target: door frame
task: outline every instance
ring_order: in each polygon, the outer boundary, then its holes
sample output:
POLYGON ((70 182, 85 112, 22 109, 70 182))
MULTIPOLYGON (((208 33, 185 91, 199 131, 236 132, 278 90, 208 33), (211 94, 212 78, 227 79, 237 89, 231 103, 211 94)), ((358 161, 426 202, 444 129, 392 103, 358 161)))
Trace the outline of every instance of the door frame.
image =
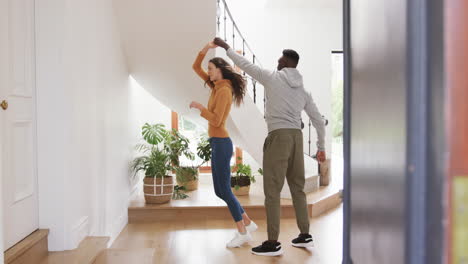
MULTIPOLYGON (((4 139, 4 135, 2 129, 0 129, 0 198, 2 202, 2 204, 0 207, 0 263, 4 263, 4 229, 3 227, 4 223, 3 219, 4 215, 3 210, 3 169, 3 159, 4 139)), ((4 116, 0 114, 0 123, 2 128, 5 123, 5 119, 4 116)), ((0 90, 0 101, 3 100, 3 98, 2 100, 3 94, 0 90)), ((4 111, 1 108, 0 111, 4 111)), ((1 86, 0 89, 2 89, 1 86)))
POLYGON ((351 59, 350 20, 350 0, 343 0, 343 68, 344 79, 343 90, 343 167, 343 216, 343 241, 342 264, 352 264, 350 248, 351 204, 350 205, 351 197, 350 163, 351 115, 351 76, 350 72, 351 66, 351 59))
MULTIPOLYGON (((444 200, 447 182, 445 176, 447 172, 445 160, 446 145, 445 126, 440 125, 445 113, 444 74, 445 69, 443 60, 444 48, 444 0, 407 0, 407 52, 406 56, 408 63, 407 70, 407 146, 405 154, 407 158, 407 172, 406 207, 405 211, 406 219, 405 226, 406 232, 405 259, 406 263, 425 264, 436 264, 443 263, 445 239, 444 221, 444 200)), ((351 48, 351 0, 343 0, 343 44, 344 60, 343 151, 344 170, 343 209, 343 249, 342 264, 352 264, 350 248, 351 206, 350 202, 352 189, 350 177, 351 123, 351 104, 352 80, 351 69, 352 63, 351 48)))
MULTIPOLYGON (((33 23, 31 29, 31 39, 32 43, 31 52, 31 65, 33 68, 31 83, 32 87, 31 91, 32 99, 31 103, 32 133, 31 138, 33 146, 33 162, 32 164, 33 168, 34 192, 36 203, 35 205, 37 226, 36 231, 39 227, 39 186, 38 169, 38 160, 37 115, 37 92, 36 41, 36 0, 29 0, 28 4, 31 4, 30 16, 30 21, 33 23)), ((5 13, 1 13, 2 17, 5 17, 6 23, 2 23, 4 26, 1 33, 6 33, 6 35, 0 37, 8 48, 0 47, 1 52, 5 53, 5 57, 9 59, 4 60, 5 64, 0 75, 5 74, 4 81, 0 85, 0 101, 7 99, 9 94, 8 89, 10 83, 9 60, 12 51, 9 46, 10 41, 9 37, 11 28, 9 23, 11 15, 10 2, 12 0, 1 0, 1 9, 5 13)), ((3 173, 5 168, 4 158, 8 157, 7 155, 8 148, 6 135, 4 131, 0 129, 0 198, 2 202, 0 213, 0 262, 4 261, 4 252, 8 249, 4 243, 5 235, 5 231, 4 227, 5 223, 4 202, 4 182, 6 175, 3 173)), ((4 128, 8 121, 5 114, 1 113, 0 116, 0 123, 4 128)), ((0 111, 5 112, 1 108, 0 111)), ((28 236, 21 238, 23 239, 28 236)))
MULTIPOLYGON (((3 205, 3 173, 4 167, 3 162, 4 154, 3 156, 4 144, 4 134, 2 129, 0 129, 0 198, 1 202, 0 207, 0 263, 4 263, 4 236, 3 205)), ((0 0, 0 18, 4 20, 7 16, 4 14, 8 12, 7 3, 8 0, 0 0)), ((5 92, 4 93, 6 83, 5 78, 0 78, 4 80, 0 82, 0 101, 4 100, 5 92)), ((5 31, 9 24, 1 22, 0 25, 3 25, 0 34, 3 34, 0 37, 0 43, 7 43, 4 40, 4 35, 5 31)), ((5 123, 4 113, 0 113, 0 124, 3 128, 5 123)), ((4 72, 9 67, 3 67, 3 64, 0 68, 0 76, 3 76, 4 72)), ((6 53, 5 49, 0 45, 0 53, 6 53)), ((1 63, 7 63, 5 60, 1 63)), ((1 112, 3 112, 3 109, 0 109, 1 112)))
POLYGON ((407 9, 407 70, 407 125, 408 129, 407 138, 407 170, 406 227, 406 262, 418 264, 438 264, 443 263, 444 248, 445 240, 443 221, 445 216, 444 209, 444 195, 446 188, 446 171, 445 154, 447 149, 444 120, 445 116, 445 98, 444 33, 444 0, 408 0, 407 9))

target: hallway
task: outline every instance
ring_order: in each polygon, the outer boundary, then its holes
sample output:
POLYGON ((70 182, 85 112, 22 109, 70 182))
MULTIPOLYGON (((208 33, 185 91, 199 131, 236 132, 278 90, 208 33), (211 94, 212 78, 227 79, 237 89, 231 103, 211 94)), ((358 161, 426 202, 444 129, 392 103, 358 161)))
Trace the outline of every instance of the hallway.
MULTIPOLYGON (((0 0, 0 158, 0 262, 9 264, 196 263, 432 264, 459 264, 468 261, 468 103, 468 0, 316 0, 259 0, 137 1, 115 0, 0 0), (285 252, 280 258, 255 257, 249 250, 267 238, 262 178, 252 185, 250 196, 240 199, 259 227, 250 244, 238 249, 227 249, 225 245, 235 230, 226 205, 214 195, 212 183, 205 173, 212 165, 199 167, 199 189, 188 198, 155 205, 146 202, 143 190, 147 187, 146 197, 172 197, 173 184, 156 185, 158 179, 177 178, 176 170, 168 167, 158 175, 141 171, 136 175, 128 168, 142 153, 134 147, 142 142, 141 127, 148 123, 178 130, 180 116, 205 128, 209 125, 189 104, 193 101, 207 103, 210 91, 194 73, 191 66, 201 47, 215 36, 224 38, 235 51, 262 68, 273 69, 283 48, 292 48, 301 54, 300 72, 324 119, 331 120, 326 128, 325 151, 334 169, 330 189, 307 187, 319 185, 317 162, 313 158, 317 137, 310 118, 302 112, 305 174, 311 229, 317 246, 311 249, 296 249, 288 244, 298 233, 290 199, 282 201, 281 241, 285 252), (342 86, 343 96, 339 97, 342 118, 333 118, 334 86, 342 86), (334 126, 342 128, 342 139, 334 141, 334 126), (342 63, 333 67, 333 54, 341 54, 342 63), (336 74, 344 77, 336 85, 331 81, 336 74), (143 182, 143 178, 154 178, 152 185, 143 182)), ((267 112, 265 105, 274 102, 263 85, 245 74, 248 86, 243 107, 233 109, 225 125, 236 148, 232 165, 241 157, 254 173, 262 164, 267 112)), ((226 52, 219 48, 209 52, 203 65, 213 56, 225 57, 226 52)))

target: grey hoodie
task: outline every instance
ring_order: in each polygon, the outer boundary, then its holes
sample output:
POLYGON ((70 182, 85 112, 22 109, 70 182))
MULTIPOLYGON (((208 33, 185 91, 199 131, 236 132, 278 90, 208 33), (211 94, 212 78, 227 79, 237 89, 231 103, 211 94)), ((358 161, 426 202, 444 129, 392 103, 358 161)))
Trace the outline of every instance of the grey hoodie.
POLYGON ((269 132, 279 129, 286 128, 301 129, 301 111, 305 110, 317 132, 317 146, 318 150, 325 150, 325 125, 322 116, 312 98, 311 94, 304 89, 302 76, 296 68, 284 68, 279 71, 272 71, 266 70, 252 63, 240 55, 231 48, 226 51, 228 56, 237 66, 263 85, 265 87, 266 101, 266 107, 265 116, 269 132))

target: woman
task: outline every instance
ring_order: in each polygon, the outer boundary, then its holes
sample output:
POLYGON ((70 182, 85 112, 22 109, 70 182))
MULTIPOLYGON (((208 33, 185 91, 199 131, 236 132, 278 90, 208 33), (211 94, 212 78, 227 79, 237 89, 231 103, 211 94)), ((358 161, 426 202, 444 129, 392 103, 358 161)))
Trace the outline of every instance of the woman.
POLYGON ((232 192, 230 186, 230 176, 231 178, 230 163, 233 151, 233 144, 225 127, 225 123, 230 111, 233 100, 237 107, 241 105, 245 94, 246 86, 245 81, 241 75, 235 72, 233 68, 223 59, 217 57, 210 60, 208 66, 208 73, 202 69, 201 64, 205 56, 209 49, 218 47, 213 42, 209 42, 198 55, 193 65, 194 70, 211 89, 211 94, 206 108, 201 104, 195 101, 190 103, 190 108, 195 108, 201 111, 201 116, 208 121, 208 132, 210 139, 210 143, 212 150, 212 157, 211 161, 213 182, 216 195, 220 198, 225 201, 236 224, 238 231, 233 238, 227 245, 227 247, 239 247, 244 243, 252 240, 250 233, 257 229, 257 225, 249 218, 232 192))

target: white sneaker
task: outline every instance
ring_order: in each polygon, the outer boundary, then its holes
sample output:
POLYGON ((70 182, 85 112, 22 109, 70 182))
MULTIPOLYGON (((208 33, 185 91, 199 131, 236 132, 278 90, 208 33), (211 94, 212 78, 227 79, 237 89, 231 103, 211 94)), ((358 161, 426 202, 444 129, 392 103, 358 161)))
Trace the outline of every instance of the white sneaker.
POLYGON ((254 223, 256 222, 254 222, 252 220, 250 224, 245 226, 246 230, 251 233, 256 231, 258 228, 258 226, 254 223))
POLYGON ((228 243, 227 244, 226 246, 229 248, 241 247, 244 243, 251 241, 252 241, 252 238, 249 232, 247 230, 246 234, 242 234, 237 231, 236 230, 234 238, 228 243))

